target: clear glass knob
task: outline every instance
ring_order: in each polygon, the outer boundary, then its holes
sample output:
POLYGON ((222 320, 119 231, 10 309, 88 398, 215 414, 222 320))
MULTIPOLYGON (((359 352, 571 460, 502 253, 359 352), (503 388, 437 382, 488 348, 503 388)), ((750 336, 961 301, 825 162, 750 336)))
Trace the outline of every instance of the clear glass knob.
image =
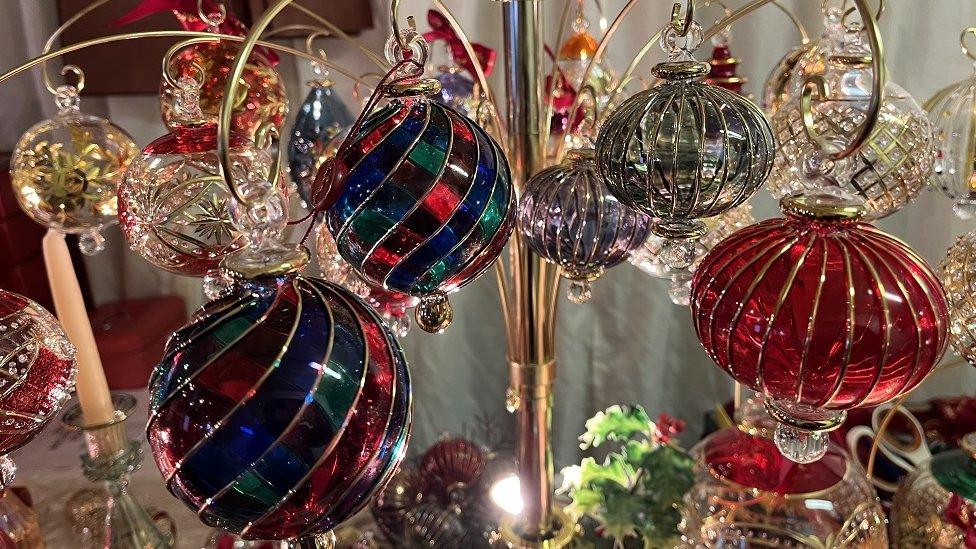
POLYGON ((817 461, 826 453, 829 439, 828 434, 822 431, 809 431, 800 429, 780 423, 776 427, 774 435, 774 442, 784 457, 797 463, 811 463, 817 461))

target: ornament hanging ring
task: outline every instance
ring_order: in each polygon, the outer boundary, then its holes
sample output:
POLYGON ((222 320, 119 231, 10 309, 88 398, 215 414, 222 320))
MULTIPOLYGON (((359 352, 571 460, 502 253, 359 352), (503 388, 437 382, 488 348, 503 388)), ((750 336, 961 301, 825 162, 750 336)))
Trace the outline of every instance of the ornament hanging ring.
POLYGON ((842 160, 856 153, 872 134, 879 117, 884 98, 884 91, 887 79, 882 40, 874 17, 869 10, 865 0, 854 0, 856 9, 860 12, 865 31, 870 45, 871 55, 863 58, 863 63, 870 63, 873 74, 869 103, 865 113, 865 120, 846 146, 841 147, 831 142, 822 135, 816 127, 813 109, 814 100, 828 101, 828 87, 822 76, 808 77, 804 82, 801 95, 801 111, 804 130, 810 141, 832 161, 842 160))
MULTIPOLYGON (((85 75, 82 69, 76 65, 72 64, 68 64, 63 66, 60 72, 61 76, 66 76, 69 72, 73 73, 77 78, 77 82, 72 86, 80 93, 85 87, 85 75)), ((67 80, 65 80, 66 86, 71 84, 67 84, 67 80)))
POLYGON ((674 3, 671 14, 671 27, 682 37, 687 36, 694 20, 694 13, 695 9, 694 0, 687 0, 687 7, 683 18, 681 14, 681 6, 680 2, 674 3))
POLYGON ((962 31, 959 38, 959 41, 962 52, 968 57, 976 62, 976 54, 967 46, 966 41, 968 35, 976 36, 976 27, 969 27, 962 31))
POLYGON ((215 13, 207 13, 204 9, 203 0, 197 0, 197 15, 208 27, 217 28, 226 21, 227 10, 225 5, 219 0, 215 2, 218 11, 215 13))

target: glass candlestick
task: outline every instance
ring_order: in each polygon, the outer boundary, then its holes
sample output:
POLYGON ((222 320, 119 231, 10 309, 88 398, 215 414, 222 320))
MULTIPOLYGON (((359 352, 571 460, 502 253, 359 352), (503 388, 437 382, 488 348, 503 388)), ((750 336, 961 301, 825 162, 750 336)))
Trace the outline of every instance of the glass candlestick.
POLYGON ((91 426, 85 425, 80 407, 76 405, 70 407, 63 416, 63 423, 69 427, 80 430, 84 433, 88 454, 81 456, 84 474, 91 482, 103 482, 106 490, 104 531, 100 546, 115 549, 147 549, 170 548, 175 545, 175 532, 161 530, 144 507, 137 502, 128 489, 130 474, 140 467, 142 456, 141 441, 128 438, 125 432, 125 421, 135 407, 136 399, 129 394, 114 394, 115 418, 112 422, 91 426))

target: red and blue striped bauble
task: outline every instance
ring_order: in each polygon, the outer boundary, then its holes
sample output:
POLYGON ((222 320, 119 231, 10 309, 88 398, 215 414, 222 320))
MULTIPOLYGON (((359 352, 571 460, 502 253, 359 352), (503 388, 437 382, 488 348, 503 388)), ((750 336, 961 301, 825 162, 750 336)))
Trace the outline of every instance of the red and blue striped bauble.
POLYGON ((326 206, 326 221, 343 258, 372 284, 421 298, 416 317, 424 330, 435 332, 445 329, 452 315, 445 296, 476 278, 492 264, 509 239, 514 226, 516 203, 508 163, 499 146, 479 125, 453 109, 421 95, 393 98, 387 106, 368 116, 358 131, 347 140, 334 160, 332 184, 326 206))
POLYGON ((207 303, 190 324, 173 335, 150 382, 150 415, 147 432, 153 455, 170 491, 196 513, 204 523, 254 539, 307 540, 328 531, 363 508, 388 481, 404 456, 411 423, 411 390, 407 366, 398 343, 375 312, 349 291, 322 280, 292 275, 241 282, 226 297, 207 303))

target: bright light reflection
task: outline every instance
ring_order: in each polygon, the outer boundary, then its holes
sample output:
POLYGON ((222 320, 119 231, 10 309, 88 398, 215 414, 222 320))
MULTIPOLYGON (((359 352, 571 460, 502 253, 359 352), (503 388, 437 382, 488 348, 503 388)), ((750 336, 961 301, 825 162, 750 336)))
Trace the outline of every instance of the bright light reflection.
POLYGON ((521 513, 524 506, 520 491, 520 482, 518 477, 514 473, 498 481, 492 486, 489 494, 492 502, 504 512, 511 515, 517 515, 521 513))

